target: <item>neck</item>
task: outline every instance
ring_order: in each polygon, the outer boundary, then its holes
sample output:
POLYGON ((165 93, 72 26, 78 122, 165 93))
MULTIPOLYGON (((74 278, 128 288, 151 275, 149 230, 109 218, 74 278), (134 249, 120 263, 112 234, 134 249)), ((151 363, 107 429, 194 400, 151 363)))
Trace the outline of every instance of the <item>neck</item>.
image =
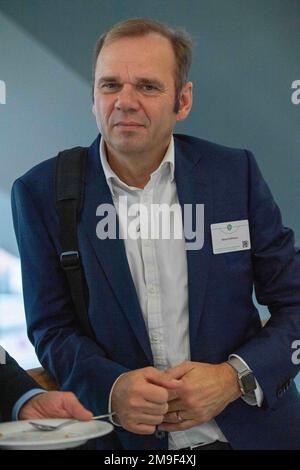
POLYGON ((158 168, 165 155, 168 146, 152 155, 148 154, 145 157, 145 154, 131 155, 115 153, 106 145, 107 160, 111 168, 121 180, 129 186, 132 186, 143 189, 150 179, 151 174, 158 168))

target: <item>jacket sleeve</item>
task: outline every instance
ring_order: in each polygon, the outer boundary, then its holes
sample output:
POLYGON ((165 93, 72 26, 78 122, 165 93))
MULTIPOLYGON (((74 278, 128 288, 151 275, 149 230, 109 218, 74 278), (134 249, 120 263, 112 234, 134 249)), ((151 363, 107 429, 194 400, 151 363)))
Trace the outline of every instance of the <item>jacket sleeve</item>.
POLYGON ((19 398, 27 392, 36 388, 40 388, 38 384, 26 373, 8 353, 5 353, 5 362, 0 364, 0 414, 3 421, 12 421, 12 411, 13 407, 19 398))
POLYGON ((268 187, 261 174, 252 154, 247 151, 249 170, 249 220, 255 293, 259 303, 268 306, 271 316, 265 327, 254 337, 234 352, 244 359, 254 372, 256 378, 263 390, 265 407, 272 406, 284 393, 300 369, 299 364, 293 361, 293 345, 300 337, 300 250, 294 246, 294 235, 292 230, 283 226, 280 213, 268 187))
POLYGON ((83 404, 95 414, 101 414, 107 412, 110 389, 117 377, 128 370, 124 367, 108 359, 103 348, 93 340, 83 335, 79 330, 68 284, 64 273, 59 264, 58 252, 47 224, 51 224, 52 215, 41 211, 41 204, 34 199, 28 186, 21 178, 14 183, 12 190, 12 208, 14 225, 21 261, 24 302, 29 338, 35 347, 37 355, 41 363, 53 376, 59 384, 62 390, 70 390, 74 392, 83 404))

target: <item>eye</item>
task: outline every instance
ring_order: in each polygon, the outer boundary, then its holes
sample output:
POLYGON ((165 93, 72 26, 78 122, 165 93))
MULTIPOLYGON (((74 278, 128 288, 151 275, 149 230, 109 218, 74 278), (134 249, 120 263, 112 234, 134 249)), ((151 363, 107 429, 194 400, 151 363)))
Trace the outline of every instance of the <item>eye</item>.
POLYGON ((143 91, 149 93, 153 92, 157 92, 158 90, 157 86, 150 84, 142 84, 138 87, 143 91))
POLYGON ((108 83, 103 83, 101 87, 101 89, 104 89, 106 91, 113 91, 120 88, 120 84, 113 82, 106 82, 108 83))

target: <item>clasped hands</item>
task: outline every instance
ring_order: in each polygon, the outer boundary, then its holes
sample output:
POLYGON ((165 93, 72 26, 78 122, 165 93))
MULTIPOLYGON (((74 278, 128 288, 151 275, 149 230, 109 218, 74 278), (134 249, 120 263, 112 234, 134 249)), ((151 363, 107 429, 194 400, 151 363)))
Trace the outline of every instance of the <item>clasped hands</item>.
POLYGON ((122 375, 115 384, 112 394, 112 410, 116 412, 120 425, 128 431, 139 434, 153 434, 157 428, 166 432, 182 431, 207 422, 219 414, 228 404, 241 396, 236 372, 228 363, 213 364, 185 361, 177 366, 164 371, 149 367, 128 372, 122 375))

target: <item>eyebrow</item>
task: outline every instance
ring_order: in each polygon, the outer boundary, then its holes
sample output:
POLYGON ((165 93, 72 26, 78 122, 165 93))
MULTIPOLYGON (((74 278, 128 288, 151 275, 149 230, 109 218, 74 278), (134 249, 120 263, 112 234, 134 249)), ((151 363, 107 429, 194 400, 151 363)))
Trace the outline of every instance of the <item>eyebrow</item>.
POLYGON ((99 85, 105 82, 115 82, 119 81, 119 77, 115 76, 106 76, 99 78, 97 82, 98 86, 99 85))
MULTIPOLYGON (((135 84, 153 85, 159 88, 159 89, 163 89, 165 88, 164 84, 160 81, 154 78, 153 79, 144 77, 140 77, 135 80, 135 84)), ((98 79, 97 84, 99 86, 104 83, 111 82, 119 82, 121 81, 119 76, 103 76, 98 79)))

